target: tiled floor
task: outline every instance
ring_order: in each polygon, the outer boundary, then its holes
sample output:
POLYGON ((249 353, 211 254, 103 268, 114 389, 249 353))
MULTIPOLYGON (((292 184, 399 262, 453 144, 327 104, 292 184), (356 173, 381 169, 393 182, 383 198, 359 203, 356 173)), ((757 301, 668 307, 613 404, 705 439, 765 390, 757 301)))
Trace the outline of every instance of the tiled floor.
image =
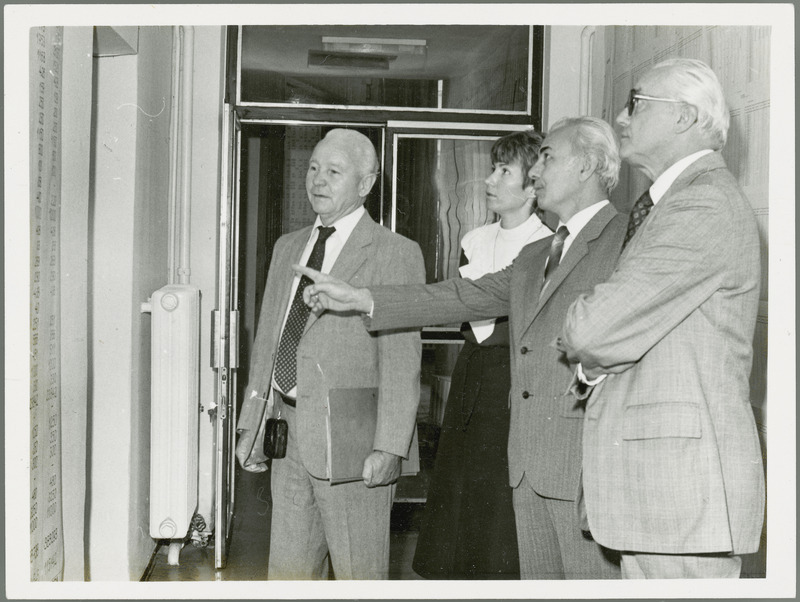
MULTIPOLYGON (((213 541, 206 547, 196 547, 189 542, 181 551, 179 566, 168 565, 168 546, 160 546, 143 580, 153 581, 254 581, 266 579, 270 513, 269 508, 269 473, 253 474, 240 471, 237 475, 235 514, 227 566, 219 571, 214 568, 214 554, 213 541)), ((390 546, 390 579, 420 579, 411 568, 422 508, 421 504, 396 503, 393 513, 390 546)))

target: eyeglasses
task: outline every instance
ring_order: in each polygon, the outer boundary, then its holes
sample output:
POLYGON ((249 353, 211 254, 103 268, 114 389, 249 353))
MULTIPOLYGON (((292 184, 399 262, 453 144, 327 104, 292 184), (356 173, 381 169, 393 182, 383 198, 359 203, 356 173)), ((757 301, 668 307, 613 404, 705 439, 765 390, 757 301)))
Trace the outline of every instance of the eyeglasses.
POLYGON ((681 103, 685 101, 675 99, 656 97, 639 94, 635 89, 630 89, 628 100, 625 106, 629 117, 633 115, 637 101, 642 100, 676 103, 681 103))

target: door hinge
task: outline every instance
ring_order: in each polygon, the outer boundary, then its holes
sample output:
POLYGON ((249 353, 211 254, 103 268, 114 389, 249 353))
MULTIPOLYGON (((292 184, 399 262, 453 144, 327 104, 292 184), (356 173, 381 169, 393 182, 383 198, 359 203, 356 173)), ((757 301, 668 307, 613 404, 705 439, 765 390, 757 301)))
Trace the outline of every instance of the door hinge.
POLYGON ((229 367, 232 369, 239 369, 239 351, 238 338, 239 326, 239 310, 234 310, 230 312, 229 325, 229 367))

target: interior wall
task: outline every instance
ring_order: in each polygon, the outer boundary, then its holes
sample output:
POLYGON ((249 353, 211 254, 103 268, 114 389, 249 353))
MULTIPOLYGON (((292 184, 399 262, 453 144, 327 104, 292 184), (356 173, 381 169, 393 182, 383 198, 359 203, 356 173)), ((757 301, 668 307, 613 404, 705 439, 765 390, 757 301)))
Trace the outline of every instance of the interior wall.
POLYGON ((89 219, 90 268, 89 281, 89 446, 88 539, 89 543, 88 576, 91 580, 136 580, 142 575, 155 544, 148 534, 150 373, 149 315, 140 313, 141 303, 167 282, 167 203, 169 152, 168 144, 171 66, 171 28, 140 28, 138 54, 94 59, 94 105, 92 182, 89 219))
POLYGON ((605 35, 607 28, 602 26, 549 26, 546 31, 545 44, 545 71, 543 79, 543 112, 542 121, 545 132, 561 118, 578 116, 585 114, 608 119, 604 112, 604 97, 606 90, 604 79, 606 63, 605 35), (581 79, 588 85, 588 111, 582 111, 580 105, 581 79), (581 72, 581 53, 583 46, 587 46, 591 59, 585 72, 581 72))
POLYGON ((124 113, 116 110, 121 104, 136 102, 137 59, 135 55, 94 59, 95 94, 93 177, 90 204, 90 293, 89 297, 90 325, 89 351, 90 355, 89 395, 90 417, 88 520, 89 544, 88 579, 93 580, 128 579, 127 525, 130 507, 129 461, 131 449, 131 393, 132 343, 130 301, 132 295, 133 221, 136 111, 129 108, 124 113), (115 461, 107 461, 112 453, 115 461))
POLYGON ((61 217, 61 364, 62 500, 64 555, 64 581, 84 581, 84 515, 86 498, 87 388, 88 360, 87 332, 88 322, 87 302, 88 288, 88 215, 91 114, 92 82, 92 27, 65 27, 63 41, 62 148, 61 217))

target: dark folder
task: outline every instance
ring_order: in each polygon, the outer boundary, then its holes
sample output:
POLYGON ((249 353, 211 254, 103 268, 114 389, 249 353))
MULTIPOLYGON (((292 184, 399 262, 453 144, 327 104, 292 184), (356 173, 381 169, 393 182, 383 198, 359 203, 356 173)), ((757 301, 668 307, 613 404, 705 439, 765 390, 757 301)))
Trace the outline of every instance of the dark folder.
MULTIPOLYGON (((361 480, 364 461, 373 450, 377 421, 377 408, 378 388, 339 388, 329 390, 327 423, 328 463, 328 475, 332 484, 361 480)), ((403 460, 401 474, 409 475, 419 473, 419 459, 418 440, 415 428, 407 460, 403 460)))

